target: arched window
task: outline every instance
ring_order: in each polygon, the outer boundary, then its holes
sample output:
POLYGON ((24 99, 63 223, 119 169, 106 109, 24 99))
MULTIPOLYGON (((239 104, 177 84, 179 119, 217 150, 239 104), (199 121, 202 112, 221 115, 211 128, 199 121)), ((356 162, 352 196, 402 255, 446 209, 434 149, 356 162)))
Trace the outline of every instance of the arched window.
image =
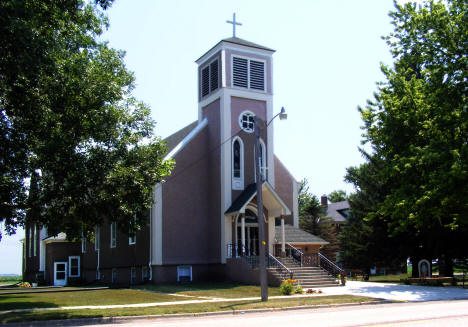
POLYGON ((232 173, 233 189, 239 190, 243 190, 243 161, 244 153, 243 144, 242 140, 237 136, 233 141, 232 146, 232 173))
POLYGON ((260 173, 261 171, 262 180, 266 180, 267 176, 267 172, 266 153, 266 147, 262 139, 260 139, 260 173))

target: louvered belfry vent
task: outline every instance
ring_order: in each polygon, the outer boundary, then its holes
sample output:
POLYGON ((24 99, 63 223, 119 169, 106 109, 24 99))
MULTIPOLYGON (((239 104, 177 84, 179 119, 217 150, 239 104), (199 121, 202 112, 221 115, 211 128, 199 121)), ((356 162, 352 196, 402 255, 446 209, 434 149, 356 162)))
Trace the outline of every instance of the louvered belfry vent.
POLYGON ((264 90, 264 62, 254 61, 255 60, 250 60, 250 88, 258 90, 264 90))
POLYGON ((216 59, 210 63, 204 68, 201 71, 201 95, 202 97, 206 96, 212 92, 219 88, 219 63, 218 59, 216 59))
POLYGON ((239 87, 243 87, 247 88, 248 86, 248 60, 243 58, 233 57, 233 85, 239 87))
POLYGON ((218 61, 216 60, 210 64, 210 80, 211 84, 210 87, 210 91, 212 91, 216 90, 219 86, 218 85, 218 61))
POLYGON ((209 83, 210 83, 209 76, 210 78, 209 70, 209 66, 208 66, 202 70, 202 86, 201 84, 202 92, 202 96, 205 96, 209 94, 210 90, 209 83))

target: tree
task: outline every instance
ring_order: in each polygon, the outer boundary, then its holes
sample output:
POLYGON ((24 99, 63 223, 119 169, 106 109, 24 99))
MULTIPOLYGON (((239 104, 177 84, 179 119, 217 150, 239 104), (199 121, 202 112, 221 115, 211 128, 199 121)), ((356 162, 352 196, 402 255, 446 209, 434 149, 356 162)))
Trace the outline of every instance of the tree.
MULTIPOLYGON (((395 11, 390 14, 395 31, 385 38, 394 58, 394 67, 382 66, 386 81, 379 84, 374 101, 368 101, 366 108, 359 108, 364 124, 364 140, 372 149, 370 153, 364 153, 368 163, 375 167, 374 185, 385 185, 380 191, 381 195, 375 203, 371 203, 364 218, 365 223, 385 226, 389 237, 412 240, 405 249, 405 253, 412 256, 413 262, 422 255, 429 259, 439 258, 446 263, 444 270, 447 275, 452 274, 452 258, 467 257, 467 250, 460 242, 468 236, 468 139, 468 116, 466 94, 468 80, 467 73, 468 22, 466 1, 452 0, 437 3, 431 0, 418 5, 410 3, 401 6, 395 2, 395 11)), ((358 187, 358 193, 366 190, 358 187)))
POLYGON ((329 201, 333 203, 343 201, 345 201, 347 198, 348 197, 346 191, 342 190, 334 190, 336 191, 332 191, 327 197, 329 201))
POLYGON ((338 234, 337 230, 331 223, 330 218, 324 217, 323 208, 317 196, 310 193, 309 194, 308 181, 305 179, 301 181, 298 194, 299 210, 299 227, 305 231, 320 237, 330 243, 324 246, 321 250, 323 254, 334 261, 336 260, 336 255, 338 252, 339 247, 337 238, 338 234))
MULTIPOLYGON (((26 215, 29 222, 47 227, 50 234, 64 231, 70 239, 78 237, 82 230, 87 234, 104 221, 116 221, 123 231, 132 232, 147 219, 147 213, 152 201, 152 187, 171 171, 172 162, 163 162, 166 147, 153 133, 154 124, 147 106, 131 97, 135 77, 124 67, 123 54, 97 39, 107 25, 106 19, 96 6, 86 4, 80 0, 59 1, 45 0, 13 0, 0 2, 0 218, 8 233, 13 233, 16 227, 24 225, 26 215)), ((111 4, 112 0, 96 0, 104 9, 111 4)))

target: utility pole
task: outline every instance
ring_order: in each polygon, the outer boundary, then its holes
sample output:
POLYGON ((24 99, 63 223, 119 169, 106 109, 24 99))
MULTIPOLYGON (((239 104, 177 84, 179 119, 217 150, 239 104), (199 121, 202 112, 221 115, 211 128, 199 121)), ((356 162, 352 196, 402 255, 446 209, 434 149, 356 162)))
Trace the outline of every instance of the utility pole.
POLYGON ((263 181, 261 173, 262 155, 260 148, 260 135, 259 120, 257 116, 254 117, 255 133, 255 160, 257 196, 258 217, 259 237, 259 266, 260 274, 261 296, 261 301, 268 301, 268 285, 267 280, 266 261, 265 263, 266 255, 266 245, 264 227, 263 208, 262 193, 262 187, 263 181))

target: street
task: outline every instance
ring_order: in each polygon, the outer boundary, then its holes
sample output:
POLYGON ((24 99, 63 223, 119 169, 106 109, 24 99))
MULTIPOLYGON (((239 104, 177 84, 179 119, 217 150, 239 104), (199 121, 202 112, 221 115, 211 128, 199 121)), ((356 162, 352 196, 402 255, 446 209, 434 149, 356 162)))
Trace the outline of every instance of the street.
MULTIPOLYGON (((456 300, 454 301, 440 301, 409 303, 401 303, 354 306, 271 312, 238 314, 234 315, 230 314, 217 316, 174 318, 141 319, 118 322, 118 326, 189 326, 193 327, 200 326, 206 327, 215 326, 230 327, 234 326, 253 327, 267 326, 271 327, 298 326, 330 327, 371 326, 468 326, 468 300, 456 300)), ((115 324, 100 324, 95 326, 115 326, 115 324)))

